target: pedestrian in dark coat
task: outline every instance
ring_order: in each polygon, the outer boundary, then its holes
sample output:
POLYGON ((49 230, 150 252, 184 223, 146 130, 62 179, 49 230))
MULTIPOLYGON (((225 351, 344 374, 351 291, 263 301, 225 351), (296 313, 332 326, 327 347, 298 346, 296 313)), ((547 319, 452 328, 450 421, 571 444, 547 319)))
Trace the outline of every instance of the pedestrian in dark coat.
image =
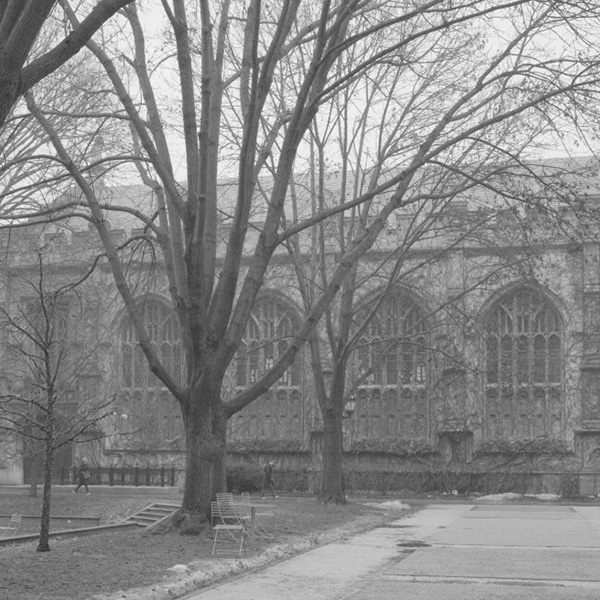
POLYGON ((88 466, 86 460, 82 461, 82 462, 77 474, 78 483, 77 487, 73 491, 73 493, 77 493, 80 488, 84 487, 86 491, 86 494, 90 494, 88 484, 91 478, 91 474, 88 466))
POLYGON ((267 462, 264 468, 264 475, 263 482, 262 491, 261 495, 263 500, 265 497, 265 493, 268 488, 273 498, 277 497, 274 489, 273 472, 276 461, 272 459, 272 461, 267 462))

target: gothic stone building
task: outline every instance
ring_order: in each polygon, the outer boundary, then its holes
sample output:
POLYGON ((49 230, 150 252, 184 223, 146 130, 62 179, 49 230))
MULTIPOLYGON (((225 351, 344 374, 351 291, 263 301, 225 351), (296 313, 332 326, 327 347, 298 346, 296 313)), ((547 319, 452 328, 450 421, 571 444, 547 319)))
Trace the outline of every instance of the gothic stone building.
MULTIPOLYGON (((600 244, 591 224, 586 235, 570 236, 540 214, 506 213, 486 222, 485 233, 460 237, 465 226, 484 214, 456 201, 438 221, 436 233, 417 243, 405 257, 406 277, 389 290, 352 356, 348 388, 353 390, 344 421, 344 470, 348 489, 554 492, 566 494, 596 494, 600 460, 600 244)), ((93 340, 92 365, 86 366, 69 400, 76 403, 83 389, 92 389, 104 398, 113 398, 114 409, 98 426, 100 435, 61 450, 57 466, 71 466, 84 455, 94 467, 183 467, 182 421, 175 402, 149 370, 137 345, 132 325, 123 310, 106 266, 100 264, 70 309, 68 339, 81 348, 84 335, 93 340)), ((300 490, 316 486, 320 470, 321 428, 307 353, 302 354, 267 394, 233 417, 229 425, 229 464, 233 473, 252 472, 267 457, 279 457, 280 484, 300 490)), ((281 258, 260 296, 224 393, 230 394, 256 380, 278 357, 302 318, 291 266, 281 258)), ((0 300, 8 307, 23 303, 22 274, 35 272, 37 249, 43 244, 54 278, 73 279, 99 245, 94 231, 38 228, 0 239, 4 265, 0 275, 0 300)), ((158 267, 151 292, 144 293, 144 317, 153 340, 170 369, 182 369, 179 331, 158 267)), ((27 478, 27 465, 18 452, 18 442, 5 437, 0 458, 0 483, 20 483, 27 478)), ((397 247, 405 237, 409 217, 398 216, 360 267, 364 273, 375 269, 386 250, 397 247)), ((2 349, 0 380, 3 390, 20 388, 6 347, 2 349)), ((359 295, 366 304, 380 289, 373 279, 359 295)), ((600 196, 588 188, 586 202, 597 203, 600 196)), ((579 227, 574 214, 563 214, 564 222, 579 227)), ((133 194, 132 189, 114 188, 111 194, 133 194)), ((113 224, 113 234, 117 239, 125 233, 113 224)))

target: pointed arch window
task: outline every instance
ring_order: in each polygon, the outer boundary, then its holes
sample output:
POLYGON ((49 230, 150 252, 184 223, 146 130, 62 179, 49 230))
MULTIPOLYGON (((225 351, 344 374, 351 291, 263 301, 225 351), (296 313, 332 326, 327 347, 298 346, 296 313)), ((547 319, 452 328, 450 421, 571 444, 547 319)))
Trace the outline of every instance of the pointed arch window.
MULTIPOLYGON (((152 345, 162 363, 177 381, 182 381, 183 368, 181 336, 178 322, 173 312, 163 305, 157 302, 148 302, 142 307, 144 324, 152 345)), ((120 337, 122 376, 122 383, 124 388, 160 388, 165 386, 151 371, 141 348, 131 319, 125 318, 122 324, 120 337)))
MULTIPOLYGON (((230 440, 251 440, 266 439, 287 441, 305 439, 304 402, 302 391, 302 372, 303 356, 300 350, 295 360, 286 370, 277 383, 260 397, 237 413, 228 421, 228 435, 230 440)), ((251 385, 261 379, 279 360, 287 350, 299 326, 299 320, 295 311, 285 300, 273 294, 261 298, 255 305, 243 339, 238 348, 235 366, 235 383, 237 388, 243 388, 251 385)))
MULTIPOLYGON (((358 381, 356 408, 352 418, 355 422, 354 435, 359 438, 399 437, 405 440, 414 439, 426 440, 429 435, 429 403, 428 386, 431 350, 428 324, 421 310, 408 294, 397 292, 386 297, 372 317, 354 353, 353 385, 358 381)), ((357 324, 361 323, 372 308, 368 307, 358 313, 357 324)))
POLYGON ((528 439, 540 436, 558 436, 562 429, 562 408, 561 399, 563 375, 563 331, 561 318, 548 299, 536 290, 525 288, 508 294, 498 301, 488 314, 485 322, 486 354, 485 397, 485 431, 488 438, 528 439))
POLYGON ((356 354, 356 372, 360 377, 364 377, 367 384, 402 387, 407 386, 425 386, 427 377, 427 366, 429 342, 428 338, 427 325, 420 310, 414 302, 404 295, 395 295, 384 300, 371 320, 360 342, 356 354))
MULTIPOLYGON (((127 427, 136 434, 128 441, 139 447, 151 446, 159 448, 181 442, 182 426, 180 409, 171 394, 164 385, 151 371, 141 348, 131 319, 127 317, 121 322, 119 346, 120 353, 122 413, 127 414, 127 427)), ((184 364, 179 324, 173 311, 160 302, 148 301, 142 307, 142 317, 151 343, 161 362, 176 380, 182 382, 184 374, 184 364)))
MULTIPOLYGON (((298 320, 294 311, 278 298, 269 296, 260 300, 256 305, 247 327, 246 333, 238 349, 236 360, 236 386, 245 387, 258 381, 286 352, 298 326, 298 320)), ((297 387, 301 385, 301 358, 297 357, 293 364, 288 367, 280 379, 278 385, 285 387, 297 387)))

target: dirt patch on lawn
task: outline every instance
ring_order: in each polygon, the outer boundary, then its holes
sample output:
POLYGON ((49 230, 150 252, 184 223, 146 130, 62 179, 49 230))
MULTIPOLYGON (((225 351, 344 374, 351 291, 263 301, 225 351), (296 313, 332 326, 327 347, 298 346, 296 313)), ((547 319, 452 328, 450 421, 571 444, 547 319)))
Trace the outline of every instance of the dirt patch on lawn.
MULTIPOLYGON (((51 540, 51 552, 38 553, 34 543, 0 548, 0 597, 15 600, 86 600, 92 598, 173 598, 188 592, 190 588, 233 574, 239 568, 247 569, 340 537, 345 533, 354 533, 406 514, 408 507, 398 502, 379 507, 371 498, 367 501, 353 500, 346 506, 326 506, 308 497, 281 497, 267 502, 271 506, 261 518, 261 523, 271 534, 271 538, 256 537, 248 547, 243 562, 232 556, 212 558, 212 532, 208 531, 200 535, 183 535, 179 533, 149 534, 143 530, 110 532, 80 537, 51 540)), ((53 513, 81 516, 102 516, 102 524, 117 522, 147 505, 165 498, 87 496, 80 497, 64 494, 53 499, 53 513)), ((4 497, 0 492, 0 515, 18 511, 28 514, 39 514, 38 499, 12 495, 4 497)))

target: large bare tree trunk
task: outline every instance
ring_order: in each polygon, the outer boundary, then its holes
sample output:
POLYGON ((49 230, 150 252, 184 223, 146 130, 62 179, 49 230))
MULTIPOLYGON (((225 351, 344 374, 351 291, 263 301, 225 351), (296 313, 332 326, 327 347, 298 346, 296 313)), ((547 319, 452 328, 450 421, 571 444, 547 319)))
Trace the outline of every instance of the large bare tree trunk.
POLYGON ((319 497, 319 499, 327 503, 346 504, 345 492, 343 484, 343 473, 342 462, 343 458, 342 417, 341 411, 337 410, 337 406, 323 410, 323 462, 321 491, 319 497))
POLYGON ((222 452, 215 454, 214 475, 214 493, 223 492, 227 491, 226 444, 227 418, 220 404, 218 408, 215 412, 213 419, 213 430, 214 436, 221 442, 222 452))
POLYGON ((339 359, 334 370, 329 394, 325 401, 321 403, 323 422, 323 458, 321 491, 318 498, 327 503, 346 504, 346 497, 343 482, 343 413, 345 402, 344 395, 346 370, 346 361, 339 359))
POLYGON ((210 385, 194 388, 195 399, 189 402, 183 411, 186 434, 187 464, 187 471, 182 508, 185 521, 184 528, 188 530, 199 530, 208 517, 207 509, 218 491, 222 491, 225 474, 225 423, 219 393, 219 386, 210 385))
POLYGON ((186 481, 182 506, 182 510, 187 521, 187 528, 200 527, 206 515, 202 514, 206 506, 210 506, 212 495, 215 458, 215 445, 212 439, 212 433, 207 425, 207 419, 198 415, 199 411, 197 406, 193 406, 193 413, 186 424, 187 448, 187 463, 186 481))

